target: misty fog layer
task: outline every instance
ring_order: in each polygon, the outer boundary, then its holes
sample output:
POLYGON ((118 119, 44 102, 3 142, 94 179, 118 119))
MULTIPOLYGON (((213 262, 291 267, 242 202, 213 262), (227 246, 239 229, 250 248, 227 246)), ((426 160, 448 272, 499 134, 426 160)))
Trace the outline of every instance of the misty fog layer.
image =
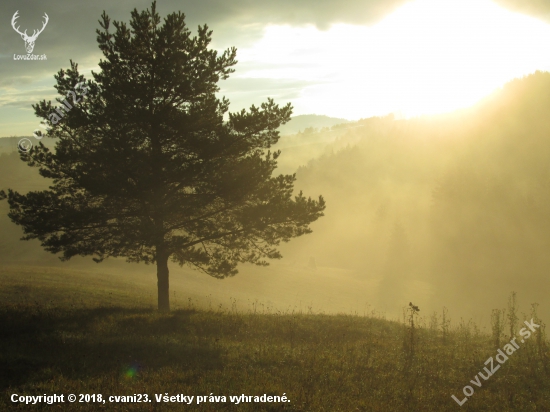
POLYGON ((524 305, 535 301, 544 304, 549 284, 550 258, 550 73, 538 73, 510 82, 503 89, 472 108, 451 114, 407 120, 394 120, 392 116, 363 120, 335 143, 336 147, 348 146, 318 159, 299 169, 297 188, 309 193, 322 193, 327 201, 326 217, 313 226, 314 234, 283 250, 286 255, 301 254, 314 256, 318 265, 351 268, 359 279, 377 279, 377 306, 393 312, 411 301, 423 301, 430 295, 428 308, 440 309, 443 304, 464 316, 488 315, 491 308, 502 307, 512 289, 517 291, 524 305))
MULTIPOLYGON (((488 318, 491 309, 504 306, 508 293, 516 290, 522 311, 532 302, 541 303, 541 316, 549 314, 545 294, 549 287, 550 255, 550 73, 538 73, 510 82, 503 89, 472 108, 450 114, 397 121, 393 116, 365 119, 358 122, 283 136, 275 149, 282 149, 280 163, 285 174, 298 166, 296 190, 324 196, 327 202, 325 217, 312 225, 313 233, 282 246, 283 259, 269 268, 242 267, 236 278, 219 281, 173 268, 172 278, 182 283, 183 292, 222 295, 238 290, 243 300, 267 296, 274 305, 291 303, 289 296, 306 300, 323 295, 319 302, 367 303, 394 316, 410 301, 420 306, 423 314, 447 306, 456 316, 488 318)), ((0 255, 5 262, 26 262, 54 264, 56 258, 42 251, 37 243, 20 242, 21 231, 6 218, 7 206, 4 202, 2 207, 0 255)), ((43 189, 48 183, 11 153, 0 156, 0 189, 12 188, 22 191, 43 189)), ((153 267, 139 268, 154 277, 153 267)), ((335 310, 327 304, 319 310, 335 310)))

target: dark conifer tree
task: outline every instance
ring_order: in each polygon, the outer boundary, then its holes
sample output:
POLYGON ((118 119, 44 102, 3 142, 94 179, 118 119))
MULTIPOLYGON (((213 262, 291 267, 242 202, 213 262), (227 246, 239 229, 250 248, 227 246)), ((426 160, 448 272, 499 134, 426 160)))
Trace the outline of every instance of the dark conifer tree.
POLYGON ((310 232, 309 224, 323 215, 324 201, 293 195, 295 175, 274 175, 279 153, 268 150, 280 138, 276 128, 290 120, 291 106, 278 107, 271 99, 259 106, 229 114, 229 100, 216 98, 218 83, 234 71, 236 48, 231 48, 220 54, 208 48, 212 33, 205 24, 193 38, 181 12, 169 14, 162 23, 154 2, 150 10, 132 12, 130 26, 110 19, 103 13, 97 39, 104 56, 100 63, 101 72, 92 74, 93 80, 85 79, 74 62, 56 75, 57 106, 44 100, 33 106, 36 114, 48 127, 47 137, 56 139, 55 150, 51 151, 41 143, 20 157, 31 166, 38 167, 42 177, 54 179, 49 190, 21 194, 12 190, 7 194, 11 220, 24 228, 25 240, 38 239, 47 251, 61 254, 61 259, 90 255, 98 262, 108 257, 123 257, 132 262, 156 263, 157 269, 159 310, 169 311, 169 261, 190 265, 218 278, 236 275, 238 263, 248 262, 267 266, 267 259, 281 258, 277 245, 310 232))

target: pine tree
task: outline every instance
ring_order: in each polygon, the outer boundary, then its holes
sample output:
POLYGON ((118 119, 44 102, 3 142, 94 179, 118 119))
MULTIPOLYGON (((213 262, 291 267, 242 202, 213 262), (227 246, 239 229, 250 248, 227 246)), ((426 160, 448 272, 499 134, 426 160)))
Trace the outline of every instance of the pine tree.
POLYGON ((212 33, 205 24, 193 38, 181 12, 169 14, 162 24, 154 1, 151 8, 141 12, 133 10, 129 28, 124 22, 112 22, 104 11, 101 17, 97 40, 104 57, 99 64, 101 70, 89 80, 79 73, 77 64, 71 61, 70 68, 56 73, 57 106, 44 100, 33 106, 35 113, 48 127, 46 137, 56 139, 55 150, 51 151, 41 143, 21 155, 22 160, 35 167, 43 177, 54 180, 49 190, 21 194, 10 189, 8 194, 0 193, 0 198, 8 198, 11 220, 24 228, 24 240, 39 239, 46 251, 61 254, 62 261, 77 256, 91 256, 97 262, 109 257, 124 257, 131 262, 155 263, 157 268, 159 311, 169 311, 169 260, 194 267, 218 278, 236 275, 238 263, 248 262, 266 266, 268 259, 281 258, 278 246, 294 237, 311 232, 309 224, 322 216, 325 205, 323 198, 314 201, 300 193, 293 197, 295 175, 274 175, 280 151, 269 151, 279 138, 277 128, 291 119, 291 104, 280 107, 271 99, 257 107, 230 114, 228 99, 217 99, 218 82, 228 78, 236 63, 236 48, 231 48, 220 54, 209 48, 212 33))

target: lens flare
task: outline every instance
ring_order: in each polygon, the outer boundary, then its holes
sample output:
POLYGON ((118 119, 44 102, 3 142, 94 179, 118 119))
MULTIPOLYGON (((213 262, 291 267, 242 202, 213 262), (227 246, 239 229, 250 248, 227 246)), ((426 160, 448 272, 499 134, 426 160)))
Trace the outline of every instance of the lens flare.
POLYGON ((123 374, 125 379, 130 380, 131 380, 137 377, 139 372, 141 368, 139 364, 133 364, 125 368, 123 374))

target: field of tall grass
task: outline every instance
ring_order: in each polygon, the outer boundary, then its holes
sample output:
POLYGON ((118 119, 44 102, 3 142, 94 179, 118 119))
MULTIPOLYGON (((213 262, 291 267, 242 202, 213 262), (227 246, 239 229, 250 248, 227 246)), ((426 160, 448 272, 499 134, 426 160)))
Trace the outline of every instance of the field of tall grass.
POLYGON ((0 410, 127 411, 185 410, 220 411, 228 410, 255 411, 543 411, 550 411, 550 361, 544 325, 536 316, 536 305, 530 314, 517 313, 512 294, 506 311, 495 310, 492 315, 492 331, 485 333, 473 323, 452 319, 452 309, 422 316, 413 307, 407 305, 402 320, 386 320, 379 313, 326 315, 309 310, 267 310, 257 302, 250 303, 248 310, 239 309, 238 302, 228 297, 227 305, 199 306, 192 300, 180 301, 179 309, 163 315, 154 310, 150 291, 106 276, 84 277, 76 272, 19 267, 3 267, 0 273, 0 410), (478 378, 488 358, 494 357, 531 317, 540 326, 487 380, 478 378), (10 402, 12 394, 27 396, 65 394, 65 403, 28 405, 10 402), (290 402, 231 402, 230 396, 286 396, 290 402), (130 396, 147 393, 150 402, 117 403, 108 401, 109 396, 130 396), (67 402, 67 394, 101 394, 104 402, 67 402), (193 403, 157 402, 154 395, 195 396, 193 403), (461 407, 451 396, 464 400, 463 388, 468 385, 475 391, 461 407), (203 396, 204 401, 197 405, 196 396, 203 396))

